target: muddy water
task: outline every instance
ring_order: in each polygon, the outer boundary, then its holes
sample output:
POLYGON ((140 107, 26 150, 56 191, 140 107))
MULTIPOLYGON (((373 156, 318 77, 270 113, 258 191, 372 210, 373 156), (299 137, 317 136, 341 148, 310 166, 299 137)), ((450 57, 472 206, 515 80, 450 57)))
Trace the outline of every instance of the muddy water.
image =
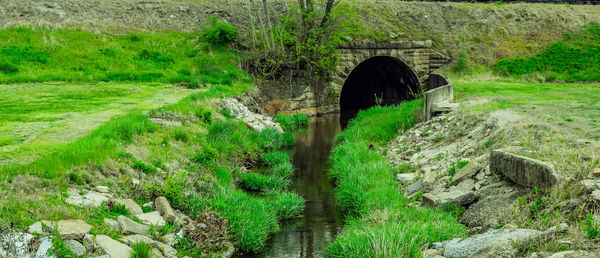
POLYGON ((333 114, 312 119, 309 128, 305 131, 296 133, 296 149, 292 162, 295 168, 295 173, 290 191, 295 191, 306 200, 304 213, 302 218, 284 222, 281 231, 272 236, 264 250, 258 257, 324 257, 326 253, 326 247, 340 231, 343 224, 342 217, 337 208, 332 185, 327 176, 329 154, 332 147, 334 138, 340 131, 340 116, 333 114))

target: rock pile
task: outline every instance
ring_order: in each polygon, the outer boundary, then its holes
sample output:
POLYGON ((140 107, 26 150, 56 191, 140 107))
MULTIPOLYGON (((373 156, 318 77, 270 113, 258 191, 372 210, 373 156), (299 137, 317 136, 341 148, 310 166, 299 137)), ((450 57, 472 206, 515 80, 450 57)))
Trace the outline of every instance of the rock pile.
POLYGON ((243 121, 252 129, 257 131, 261 131, 267 128, 275 128, 278 132, 283 132, 282 128, 278 123, 273 121, 271 117, 255 113, 251 111, 243 104, 232 98, 226 98, 221 100, 216 104, 221 108, 230 111, 232 115, 239 119, 243 121))
MULTIPOLYGON (((136 243, 142 242, 152 246, 152 257, 178 257, 177 250, 173 247, 179 240, 185 236, 185 232, 196 230, 197 224, 184 214, 173 209, 166 198, 160 196, 153 203, 157 210, 145 213, 141 207, 131 199, 111 199, 105 202, 109 205, 123 205, 132 217, 118 216, 116 220, 104 217, 104 224, 109 228, 124 235, 118 240, 114 239, 109 236, 100 234, 96 235, 90 234, 92 226, 82 220, 39 221, 29 227, 27 233, 15 232, 0 234, 0 257, 56 257, 50 255, 53 245, 54 232, 58 233, 66 246, 71 252, 79 256, 96 257, 110 257, 115 258, 130 257, 132 250, 131 246, 136 243), (167 223, 183 226, 174 233, 170 233, 157 239, 153 238, 154 234, 150 232, 151 226, 161 226, 167 223), (35 236, 36 234, 43 236, 38 240, 35 236)), ((82 195, 70 196, 71 201, 86 206, 95 206, 97 201, 93 198, 100 196, 104 199, 105 195, 97 195, 100 193, 91 191, 82 195)), ((233 245, 226 245, 230 248, 225 252, 231 256, 234 251, 233 245)), ((68 192, 77 192, 74 188, 68 192)))

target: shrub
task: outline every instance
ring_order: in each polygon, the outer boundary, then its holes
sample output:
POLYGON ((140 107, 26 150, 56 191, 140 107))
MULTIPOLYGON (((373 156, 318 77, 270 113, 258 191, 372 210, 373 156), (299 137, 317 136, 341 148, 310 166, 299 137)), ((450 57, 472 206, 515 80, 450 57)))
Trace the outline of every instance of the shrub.
POLYGON ((218 18, 215 16, 211 16, 207 21, 207 26, 202 28, 200 34, 203 40, 208 43, 215 45, 224 46, 229 44, 233 42, 237 39, 238 35, 238 28, 235 27, 225 22, 218 21, 218 18))
POLYGON ((277 114, 276 117, 276 121, 280 124, 283 129, 288 130, 292 130, 296 128, 296 123, 293 117, 289 115, 279 114, 277 114))
POLYGON ((264 155, 263 160, 267 165, 272 166, 287 162, 289 161, 289 157, 286 153, 278 151, 271 151, 264 155))
POLYGON ((463 73, 468 72, 469 67, 468 66, 468 62, 466 54, 464 51, 461 51, 458 56, 456 62, 452 68, 453 71, 457 73, 463 73))
POLYGON ((279 177, 273 176, 268 176, 260 174, 249 172, 251 173, 247 173, 239 175, 240 186, 245 189, 257 191, 278 190, 282 190, 290 184, 290 181, 279 177))
POLYGON ((210 164, 214 164, 216 158, 217 158, 218 154, 217 150, 209 144, 205 144, 207 145, 204 145, 201 151, 192 158, 192 160, 201 164, 209 165, 210 164))
POLYGON ((135 160, 133 164, 133 168, 139 171, 152 174, 157 173, 157 171, 158 171, 156 167, 146 164, 143 162, 139 160, 135 160))
POLYGON ((190 137, 187 131, 186 131, 182 129, 177 129, 173 132, 173 136, 175 140, 183 142, 187 142, 188 141, 190 137))
POLYGON ((279 219, 289 219, 294 218, 300 216, 304 208, 304 199, 296 193, 286 192, 270 191, 266 193, 267 198, 272 199, 269 203, 274 210, 277 215, 279 219))
POLYGON ((212 122, 212 111, 200 106, 200 108, 199 106, 195 112, 195 115, 203 122, 207 124, 211 124, 212 122))
POLYGON ((184 195, 183 190, 185 187, 185 182, 187 178, 187 173, 182 171, 173 176, 169 176, 166 180, 162 188, 162 191, 165 197, 169 200, 171 204, 175 206, 181 206, 184 202, 184 195))

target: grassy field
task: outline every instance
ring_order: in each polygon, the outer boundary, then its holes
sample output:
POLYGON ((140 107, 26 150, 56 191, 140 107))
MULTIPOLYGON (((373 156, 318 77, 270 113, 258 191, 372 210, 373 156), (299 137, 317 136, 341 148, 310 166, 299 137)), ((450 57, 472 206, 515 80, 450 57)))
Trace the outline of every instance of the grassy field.
POLYGON ((405 199, 394 178, 395 169, 391 167, 388 160, 377 151, 397 136, 397 132, 412 127, 416 122, 421 110, 422 100, 417 100, 390 107, 376 107, 360 113, 336 139, 338 144, 332 152, 330 175, 336 183, 335 190, 339 206, 346 215, 346 225, 342 232, 328 248, 328 256, 335 257, 415 257, 420 255, 420 250, 429 243, 460 237, 466 235, 466 228, 458 222, 458 218, 451 213, 440 210, 409 206, 410 200, 405 199))
POLYGON ((41 156, 47 155, 55 150, 60 146, 87 135, 90 131, 107 122, 113 117, 134 112, 141 112, 174 103, 195 91, 167 84, 149 83, 61 83, 37 83, 0 85, 0 152, 0 166, 16 165, 29 163, 41 156))
POLYGON ((68 29, 49 30, 32 27, 20 27, 0 30, 0 42, 3 42, 0 51, 0 83, 12 83, 58 81, 106 81, 178 83, 194 87, 210 84, 223 84, 230 85, 238 79, 248 80, 248 76, 239 70, 236 52, 226 48, 213 46, 200 41, 197 33, 164 32, 160 33, 142 33, 122 35, 98 34, 83 31, 68 29))

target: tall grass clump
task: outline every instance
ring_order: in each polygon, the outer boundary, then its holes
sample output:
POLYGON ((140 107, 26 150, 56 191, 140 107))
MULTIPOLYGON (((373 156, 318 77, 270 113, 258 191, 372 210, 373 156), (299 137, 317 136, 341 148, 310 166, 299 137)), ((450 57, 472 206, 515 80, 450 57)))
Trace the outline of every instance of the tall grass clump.
POLYGON ((346 217, 347 225, 343 231, 328 248, 328 256, 335 257, 408 257, 419 256, 421 248, 430 243, 464 235, 467 231, 452 214, 435 209, 428 209, 409 206, 409 200, 405 199, 394 178, 395 169, 390 165, 388 160, 375 150, 383 147, 401 131, 412 127, 417 122, 422 109, 422 99, 387 107, 375 107, 360 113, 336 139, 337 146, 333 150, 330 160, 331 166, 329 175, 336 183, 335 191, 339 206, 346 217))
POLYGON ((500 60, 493 69, 498 73, 507 76, 519 77, 530 74, 538 74, 542 75, 545 81, 586 82, 595 82, 600 81, 600 23, 593 22, 585 26, 580 32, 572 34, 566 34, 562 40, 551 45, 539 54, 532 56, 500 60))
POLYGON ((281 177, 275 176, 269 176, 256 173, 249 172, 249 173, 240 174, 239 177, 240 186, 245 189, 257 191, 282 190, 290 184, 290 181, 281 177))
POLYGON ((238 29, 231 25, 226 22, 219 21, 217 16, 213 16, 208 19, 205 27, 201 28, 201 32, 200 34, 203 40, 211 44, 222 46, 228 45, 236 40, 238 36, 238 29))
POLYGON ((307 115, 306 114, 298 113, 299 114, 292 115, 280 114, 276 115, 276 121, 281 125, 283 129, 287 131, 291 131, 299 129, 303 129, 307 127, 309 123, 309 119, 307 115))
POLYGON ((266 193, 267 198, 270 199, 270 204, 276 213, 279 219, 283 219, 282 220, 294 218, 300 216, 304 208, 304 199, 297 194, 289 192, 270 191, 266 193))
POLYGON ((244 191, 224 188, 216 191, 214 198, 208 201, 209 205, 222 214, 229 221, 229 228, 233 239, 242 250, 248 252, 257 252, 262 248, 270 233, 276 232, 279 228, 276 213, 264 199, 254 197, 243 192, 244 191))

